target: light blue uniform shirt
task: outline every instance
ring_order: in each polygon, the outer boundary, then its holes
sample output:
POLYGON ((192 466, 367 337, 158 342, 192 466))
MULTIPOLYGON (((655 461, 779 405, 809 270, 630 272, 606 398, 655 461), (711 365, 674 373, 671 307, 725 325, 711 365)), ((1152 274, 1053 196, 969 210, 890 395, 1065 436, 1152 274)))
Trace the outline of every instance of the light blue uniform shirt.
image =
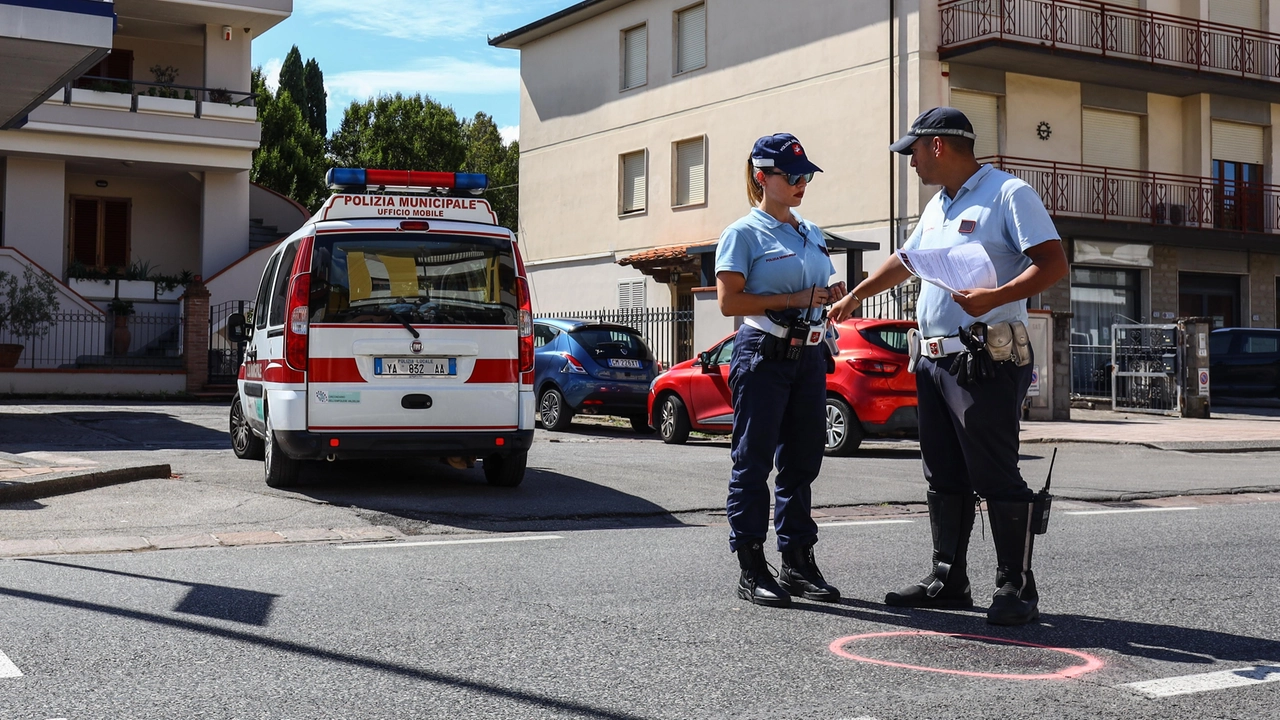
MULTIPOLYGON (((1011 174, 983 165, 957 192, 955 198, 949 198, 942 189, 927 204, 913 233, 904 246, 905 250, 945 248, 973 242, 982 243, 996 271, 998 286, 1003 286, 1024 272, 1032 263, 1023 251, 1040 243, 1060 238, 1042 201, 1030 186, 1011 174)), ((1014 301, 998 307, 978 318, 971 317, 953 300, 948 292, 929 283, 923 283, 916 310, 920 331, 926 337, 955 336, 961 326, 967 328, 976 321, 992 324, 1017 320, 1027 323, 1026 300, 1014 301)))
MULTIPOLYGON (((835 271, 821 229, 792 211, 800 226, 799 232, 792 225, 778 220, 758 208, 753 208, 748 214, 728 226, 720 237, 716 253, 715 270, 742 273, 746 279, 744 293, 760 295, 786 294, 816 287, 825 288, 835 271)), ((821 309, 811 309, 810 320, 821 316, 821 309)))

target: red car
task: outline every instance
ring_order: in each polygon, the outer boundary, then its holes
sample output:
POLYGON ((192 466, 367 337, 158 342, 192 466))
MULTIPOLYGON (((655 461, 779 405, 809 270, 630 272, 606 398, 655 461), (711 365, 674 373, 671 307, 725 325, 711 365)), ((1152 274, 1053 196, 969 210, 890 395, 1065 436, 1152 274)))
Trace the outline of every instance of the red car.
MULTIPOLYGON (((865 435, 914 435, 918 428, 915 376, 907 373, 907 332, 916 323, 898 320, 852 319, 840 324, 835 373, 827 376, 827 433, 824 454, 833 456, 848 455, 857 449, 865 435)), ((731 335, 696 358, 677 364, 652 382, 648 398, 649 419, 665 443, 684 444, 691 430, 707 433, 727 434, 732 431, 731 393, 727 382, 735 335, 731 335)))

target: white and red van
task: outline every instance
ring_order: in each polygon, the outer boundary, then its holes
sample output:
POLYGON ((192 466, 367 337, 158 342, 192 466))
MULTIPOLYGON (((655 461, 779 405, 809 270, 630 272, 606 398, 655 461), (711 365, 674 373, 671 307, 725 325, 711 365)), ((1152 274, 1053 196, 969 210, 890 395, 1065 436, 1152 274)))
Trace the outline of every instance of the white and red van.
POLYGON ((488 183, 484 175, 336 168, 326 179, 335 192, 304 226, 280 243, 266 264, 252 317, 231 316, 228 335, 248 342, 231 411, 230 431, 235 454, 242 458, 263 459, 267 486, 292 486, 304 461, 362 458, 437 457, 472 465, 479 458, 489 484, 514 487, 522 481, 534 428, 533 366, 534 344, 530 295, 520 254, 511 231, 499 226, 488 202, 477 196, 488 183))

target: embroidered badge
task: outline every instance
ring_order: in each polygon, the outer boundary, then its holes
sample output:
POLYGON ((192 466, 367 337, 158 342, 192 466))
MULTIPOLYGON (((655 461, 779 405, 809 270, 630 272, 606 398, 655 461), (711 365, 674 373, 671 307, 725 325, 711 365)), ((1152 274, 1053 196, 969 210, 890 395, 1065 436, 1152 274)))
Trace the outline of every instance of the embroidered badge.
POLYGON ((973 233, 976 228, 976 220, 962 220, 960 224, 959 231, 960 233, 965 234, 973 233))
POLYGON ((819 340, 821 336, 821 333, 817 331, 812 331, 809 340, 809 344, 816 344, 819 340))

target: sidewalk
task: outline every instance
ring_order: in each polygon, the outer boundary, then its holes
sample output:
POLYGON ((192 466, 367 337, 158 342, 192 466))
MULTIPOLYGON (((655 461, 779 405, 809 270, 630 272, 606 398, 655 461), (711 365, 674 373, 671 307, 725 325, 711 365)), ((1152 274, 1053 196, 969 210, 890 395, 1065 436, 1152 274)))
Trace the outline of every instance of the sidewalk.
POLYGON ((1065 443, 1070 442, 1120 444, 1134 444, 1162 450, 1193 452, 1247 452, 1280 451, 1280 408, 1258 407, 1229 407, 1213 413, 1209 419, 1182 418, 1142 413, 1071 409, 1071 422, 1022 422, 1021 437, 1022 443, 1065 443))
POLYGON ((171 477, 170 465, 130 465, 119 467, 105 467, 96 462, 68 455, 42 452, 32 452, 20 454, 0 453, 0 504, 20 502, 139 480, 171 477))

